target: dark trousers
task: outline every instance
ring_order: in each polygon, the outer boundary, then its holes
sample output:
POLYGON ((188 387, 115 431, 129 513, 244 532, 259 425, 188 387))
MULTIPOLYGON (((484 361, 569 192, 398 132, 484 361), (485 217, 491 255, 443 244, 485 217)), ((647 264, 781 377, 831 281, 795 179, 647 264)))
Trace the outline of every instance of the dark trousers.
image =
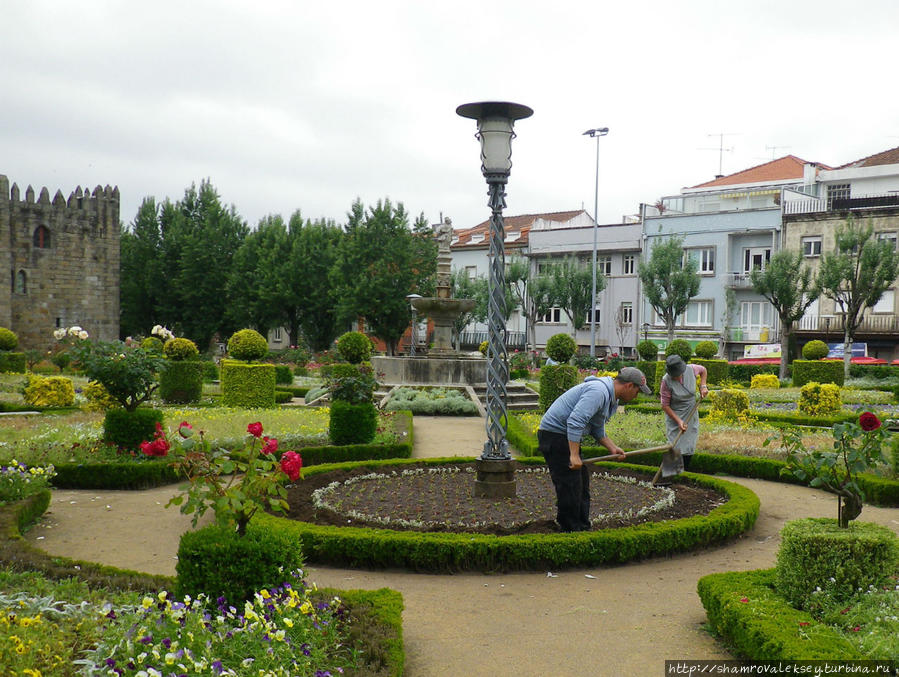
POLYGON ((683 454, 682 457, 684 465, 684 470, 688 470, 693 458, 693 454, 683 454))
POLYGON ((590 516, 589 469, 585 466, 573 471, 569 466, 570 453, 567 435, 542 430, 538 430, 539 449, 546 460, 556 493, 557 501, 557 521, 561 530, 566 532, 590 530, 590 516))

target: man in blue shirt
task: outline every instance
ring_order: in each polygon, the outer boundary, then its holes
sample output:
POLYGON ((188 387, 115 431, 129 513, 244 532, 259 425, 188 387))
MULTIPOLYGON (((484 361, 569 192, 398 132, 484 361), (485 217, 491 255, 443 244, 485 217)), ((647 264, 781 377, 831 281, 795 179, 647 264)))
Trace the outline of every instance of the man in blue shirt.
POLYGON ((581 438, 588 432, 613 454, 625 458, 624 451, 605 434, 605 424, 617 410, 618 402, 630 402, 641 392, 652 395, 652 391, 646 384, 645 376, 640 370, 632 367, 624 367, 615 378, 589 376, 580 384, 563 393, 549 408, 542 418, 538 431, 539 448, 547 463, 557 496, 557 523, 564 532, 590 530, 590 515, 589 470, 583 465, 580 453, 581 438))

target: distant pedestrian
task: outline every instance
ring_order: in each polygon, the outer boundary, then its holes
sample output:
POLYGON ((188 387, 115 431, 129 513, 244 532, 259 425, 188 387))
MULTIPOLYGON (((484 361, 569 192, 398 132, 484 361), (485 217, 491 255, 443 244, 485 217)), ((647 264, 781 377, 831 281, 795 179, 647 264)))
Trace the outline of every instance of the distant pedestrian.
POLYGON ((638 393, 653 394, 641 370, 631 367, 624 367, 615 378, 588 376, 582 383, 571 388, 556 399, 543 416, 538 431, 539 449, 546 460, 555 489, 557 500, 557 522, 560 530, 565 532, 589 530, 591 526, 590 515, 589 469, 583 464, 580 452, 582 436, 588 432, 603 446, 621 459, 626 458, 624 451, 605 434, 605 424, 616 412, 619 401, 626 403, 636 398, 638 393))

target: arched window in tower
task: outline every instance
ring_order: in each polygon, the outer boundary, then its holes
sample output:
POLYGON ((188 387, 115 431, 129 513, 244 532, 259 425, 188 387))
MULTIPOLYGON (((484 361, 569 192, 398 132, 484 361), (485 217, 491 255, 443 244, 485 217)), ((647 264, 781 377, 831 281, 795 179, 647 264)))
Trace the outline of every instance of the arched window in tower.
POLYGON ((50 233, 49 229, 42 225, 36 228, 33 235, 33 245, 35 248, 44 249, 50 247, 50 233))
POLYGON ((14 292, 18 294, 27 294, 27 276, 24 270, 19 270, 15 277, 14 292))

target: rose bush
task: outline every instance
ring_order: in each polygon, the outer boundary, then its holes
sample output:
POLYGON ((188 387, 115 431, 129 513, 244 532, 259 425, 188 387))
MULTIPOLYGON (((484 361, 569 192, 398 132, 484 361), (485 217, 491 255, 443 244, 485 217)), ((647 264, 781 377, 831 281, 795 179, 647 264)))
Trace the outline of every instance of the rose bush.
POLYGON ((173 466, 189 480, 181 495, 173 497, 167 505, 179 505, 182 514, 193 514, 193 526, 209 508, 213 509, 218 524, 235 525, 238 535, 245 536, 247 525, 254 514, 260 509, 287 512, 285 478, 294 481, 301 478, 302 460, 299 454, 291 451, 285 452, 279 462, 274 454, 278 448, 278 440, 263 435, 263 425, 259 422, 249 423, 244 449, 233 453, 223 449, 212 449, 202 430, 197 434, 186 420, 179 425, 177 439, 172 443, 159 425, 153 441, 140 444, 142 451, 147 455, 164 456, 171 451, 173 458, 173 466))
MULTIPOLYGON (((865 496, 858 479, 859 474, 879 463, 886 463, 883 447, 886 434, 877 416, 869 411, 860 415, 858 423, 852 422, 837 423, 833 427, 833 452, 816 449, 810 452, 803 445, 801 432, 795 428, 782 431, 780 435, 781 446, 786 449, 788 456, 788 468, 784 472, 790 473, 802 481, 808 481, 810 486, 823 488, 838 495, 838 520, 841 527, 846 528, 852 520, 860 515, 865 496)), ((771 442, 770 437, 764 445, 771 442)))

